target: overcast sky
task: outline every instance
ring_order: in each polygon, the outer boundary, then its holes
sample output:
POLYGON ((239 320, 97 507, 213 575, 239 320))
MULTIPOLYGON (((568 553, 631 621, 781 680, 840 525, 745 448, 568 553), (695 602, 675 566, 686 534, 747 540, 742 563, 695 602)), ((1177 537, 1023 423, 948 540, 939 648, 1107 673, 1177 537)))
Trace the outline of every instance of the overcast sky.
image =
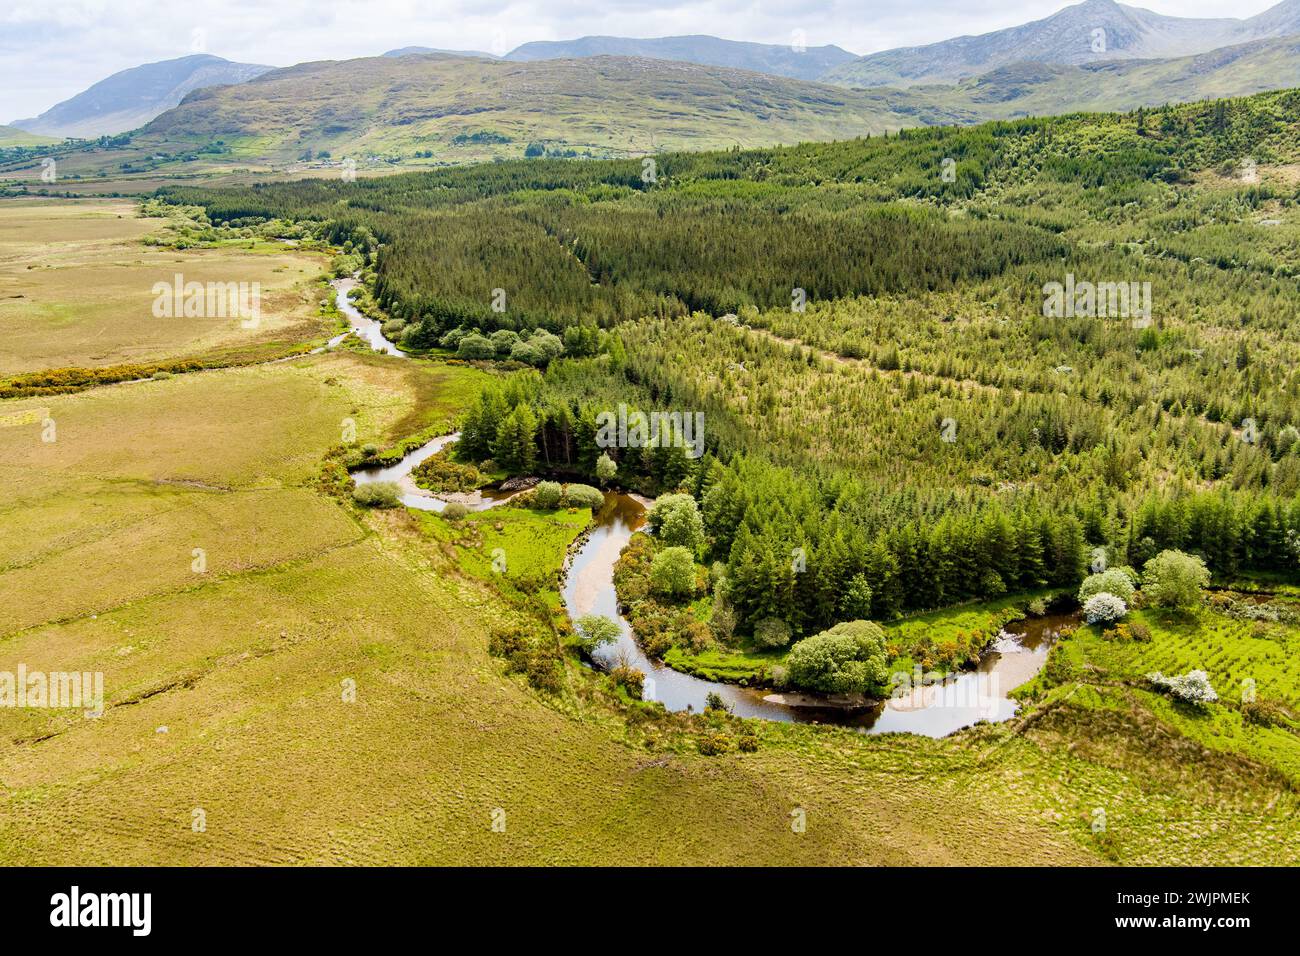
MULTIPOLYGON (((995 30, 1047 16, 1069 3, 1064 0, 364 0, 203 0, 197 3, 176 3, 172 0, 3 0, 0 16, 0 122, 34 116, 116 71, 201 50, 238 61, 284 66, 310 60, 362 57, 409 45, 481 50, 501 54, 529 40, 567 39, 589 34, 650 37, 698 33, 758 42, 789 43, 793 30, 803 30, 809 46, 833 43, 859 54, 995 30)), ((1274 0, 1135 0, 1131 4, 1169 15, 1247 17, 1274 5, 1274 0)))

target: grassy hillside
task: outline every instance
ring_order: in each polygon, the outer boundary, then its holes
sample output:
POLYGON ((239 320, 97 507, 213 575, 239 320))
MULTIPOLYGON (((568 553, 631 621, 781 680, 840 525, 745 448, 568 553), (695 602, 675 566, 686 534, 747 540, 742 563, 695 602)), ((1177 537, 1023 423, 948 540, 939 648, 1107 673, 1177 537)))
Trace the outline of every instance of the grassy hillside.
POLYGON ((962 36, 923 46, 894 49, 868 55, 830 71, 822 78, 830 82, 846 82, 856 86, 910 86, 915 84, 955 82, 1021 61, 1053 65, 1075 65, 1108 61, 1189 56, 1229 45, 1296 33, 1300 27, 1300 14, 1292 0, 1284 0, 1269 11, 1248 19, 1173 17, 1107 0, 1084 0, 1061 9, 1047 18, 976 36, 962 36))
MULTIPOLYGON (((551 154, 595 156, 641 155, 663 149, 703 149, 843 138, 899 127, 916 121, 893 108, 894 93, 863 93, 749 72, 650 59, 611 57, 518 63, 436 55, 312 63, 273 72, 245 85, 197 92, 146 127, 136 138, 136 145, 224 144, 231 159, 267 159, 283 164, 327 153, 332 164, 348 156, 364 167, 424 158, 432 162, 454 163, 522 156, 531 142, 551 154)), ((928 116, 937 121, 947 115, 937 108, 928 116)))
POLYGON ((1199 55, 1163 60, 1117 60, 1073 66, 1018 63, 1002 67, 950 87, 914 87, 907 91, 920 101, 948 102, 954 111, 989 119, 1037 115, 1056 115, 1079 111, 1113 111, 1247 95, 1300 85, 1300 36, 1230 46, 1199 55))
POLYGON ((33 146, 58 143, 58 140, 52 137, 30 133, 12 126, 0 126, 0 149, 8 147, 33 146))

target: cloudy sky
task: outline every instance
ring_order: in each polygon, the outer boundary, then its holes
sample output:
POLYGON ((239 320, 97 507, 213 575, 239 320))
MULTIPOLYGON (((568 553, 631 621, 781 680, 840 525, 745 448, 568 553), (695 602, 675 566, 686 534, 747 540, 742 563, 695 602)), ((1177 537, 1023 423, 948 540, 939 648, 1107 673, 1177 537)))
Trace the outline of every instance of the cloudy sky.
MULTIPOLYGON (((1067 0, 655 0, 217 0, 180 4, 168 0, 4 0, 0 15, 0 122, 33 116, 116 71, 201 50, 238 61, 284 66, 303 61, 375 55, 396 47, 414 45, 503 53, 528 40, 566 39, 588 34, 647 37, 701 33, 757 42, 788 43, 794 30, 803 30, 809 46, 833 43, 860 54, 994 30, 1046 16, 1067 4, 1067 0)), ((1177 16, 1250 16, 1272 6, 1277 0, 1131 0, 1130 4, 1177 16)))

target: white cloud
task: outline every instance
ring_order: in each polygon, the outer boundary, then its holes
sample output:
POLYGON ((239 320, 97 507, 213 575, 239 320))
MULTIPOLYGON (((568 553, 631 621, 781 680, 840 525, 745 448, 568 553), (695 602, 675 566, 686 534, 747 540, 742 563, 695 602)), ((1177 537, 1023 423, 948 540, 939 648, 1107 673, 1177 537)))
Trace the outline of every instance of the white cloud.
MULTIPOLYGON (((937 41, 958 35, 981 33, 1048 16, 1066 0, 823 0, 352 0, 209 0, 195 4, 176 4, 167 0, 10 0, 0 15, 0 117, 11 119, 31 117, 116 71, 192 52, 192 31, 205 31, 207 52, 234 60, 284 66, 308 60, 353 58, 408 45, 501 51, 531 40, 571 38, 588 34, 648 37, 700 33, 741 40, 787 43, 794 29, 804 30, 809 45, 835 44, 858 53, 937 41)), ((1267 0, 1249 0, 1235 5, 1223 0, 1136 0, 1131 4, 1179 16, 1249 16, 1273 5, 1267 0)))

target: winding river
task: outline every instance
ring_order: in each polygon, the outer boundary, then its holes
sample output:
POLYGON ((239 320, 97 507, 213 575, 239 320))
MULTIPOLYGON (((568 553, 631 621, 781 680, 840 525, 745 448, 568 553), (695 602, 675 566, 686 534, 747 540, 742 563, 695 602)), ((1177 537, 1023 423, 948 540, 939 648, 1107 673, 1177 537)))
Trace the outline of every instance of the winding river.
MULTIPOLYGON (((860 706, 836 705, 810 695, 778 693, 711 681, 682 673, 650 659, 635 640, 630 625, 620 612, 614 585, 614 564, 634 533, 645 524, 648 501, 633 495, 609 492, 582 545, 570 555, 561 592, 570 619, 593 613, 612 618, 621 629, 618 642, 597 649, 595 663, 605 669, 624 663, 645 673, 644 698, 659 701, 669 710, 704 710, 709 694, 716 694, 737 716, 787 722, 830 723, 872 734, 907 732, 939 738, 981 720, 1004 721, 1014 716, 1019 705, 1006 694, 1034 676, 1043 666, 1048 651, 1060 628, 1074 619, 1066 615, 1028 619, 1004 629, 977 668, 938 682, 899 692, 887 701, 863 702, 860 706)), ((414 485, 411 470, 458 439, 457 433, 441 436, 411 451, 395 464, 352 471, 356 483, 396 482, 404 506, 441 513, 450 500, 460 501, 473 511, 483 511, 508 501, 512 494, 489 490, 438 497, 414 485)), ((331 347, 352 333, 387 355, 406 356, 382 335, 381 324, 361 314, 347 299, 356 279, 334 280, 337 308, 350 321, 352 331, 331 339, 331 347)))

